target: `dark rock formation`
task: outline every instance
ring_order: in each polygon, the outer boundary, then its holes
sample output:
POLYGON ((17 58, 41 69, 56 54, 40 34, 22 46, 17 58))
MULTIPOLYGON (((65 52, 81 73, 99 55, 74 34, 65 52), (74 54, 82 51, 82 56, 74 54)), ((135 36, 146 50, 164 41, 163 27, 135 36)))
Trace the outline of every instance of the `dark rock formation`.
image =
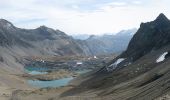
POLYGON ((148 53, 154 50, 156 50, 170 43, 170 22, 168 18, 163 14, 160 14, 154 21, 146 23, 143 23, 141 24, 139 29, 133 37, 130 42, 127 49, 121 56, 122 57, 127 58, 132 58, 133 60, 134 61, 148 53))

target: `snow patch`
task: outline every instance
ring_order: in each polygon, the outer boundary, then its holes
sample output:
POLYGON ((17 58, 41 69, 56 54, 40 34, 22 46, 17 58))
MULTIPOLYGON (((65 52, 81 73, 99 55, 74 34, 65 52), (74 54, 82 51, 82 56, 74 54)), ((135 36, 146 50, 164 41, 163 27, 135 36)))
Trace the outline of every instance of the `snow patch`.
POLYGON ((114 63, 117 65, 126 59, 123 58, 120 58, 114 63))
POLYGON ((161 55, 160 56, 156 61, 157 63, 161 62, 165 60, 165 56, 169 53, 167 52, 166 52, 161 55))
POLYGON ((40 61, 44 63, 45 61, 41 59, 40 61))
POLYGON ((92 58, 97 59, 97 57, 95 56, 92 58))
POLYGON ((105 68, 107 68, 107 71, 113 71, 117 66, 119 64, 126 59, 124 58, 120 58, 118 59, 112 64, 105 68))
POLYGON ((75 63, 78 65, 82 65, 84 63, 80 62, 75 63))

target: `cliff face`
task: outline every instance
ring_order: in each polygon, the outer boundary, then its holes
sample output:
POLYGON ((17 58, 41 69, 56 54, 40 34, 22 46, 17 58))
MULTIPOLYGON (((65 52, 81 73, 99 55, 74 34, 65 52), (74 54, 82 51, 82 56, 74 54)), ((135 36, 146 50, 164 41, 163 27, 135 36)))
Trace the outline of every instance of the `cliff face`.
POLYGON ((131 57, 134 61, 148 53, 154 50, 156 50, 168 44, 170 44, 170 22, 168 18, 163 14, 160 14, 154 21, 146 23, 143 23, 141 24, 139 29, 133 37, 129 44, 127 50, 120 56, 123 57, 131 57))

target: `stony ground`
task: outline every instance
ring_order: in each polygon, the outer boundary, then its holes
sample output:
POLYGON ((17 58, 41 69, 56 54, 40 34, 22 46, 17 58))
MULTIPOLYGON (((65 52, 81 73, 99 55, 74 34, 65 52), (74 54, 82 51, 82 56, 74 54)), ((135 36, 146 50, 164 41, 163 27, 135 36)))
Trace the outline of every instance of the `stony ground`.
POLYGON ((12 92, 13 91, 20 89, 28 90, 32 90, 33 88, 29 86, 26 82, 26 80, 14 75, 5 74, 1 75, 3 74, 0 74, 0 100, 9 100, 10 96, 11 98, 12 92))
POLYGON ((62 69, 60 70, 49 72, 45 74, 40 74, 36 75, 24 74, 20 76, 27 79, 35 80, 37 80, 48 81, 55 80, 63 78, 74 77, 78 76, 78 74, 74 72, 72 72, 65 70, 62 69))

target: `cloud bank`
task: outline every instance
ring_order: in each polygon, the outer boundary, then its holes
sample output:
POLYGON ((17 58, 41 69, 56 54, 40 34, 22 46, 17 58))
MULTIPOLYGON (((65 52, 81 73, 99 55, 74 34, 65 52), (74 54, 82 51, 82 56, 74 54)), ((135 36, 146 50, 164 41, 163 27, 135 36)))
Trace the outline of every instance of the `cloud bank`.
POLYGON ((55 29, 59 29, 67 33, 68 34, 96 34, 111 33, 119 31, 123 29, 127 29, 136 27, 140 27, 139 26, 141 22, 145 22, 153 20, 158 14, 163 12, 164 13, 168 16, 170 16, 170 8, 168 4, 170 4, 170 0, 0 0, 0 17, 8 20, 15 24, 16 26, 24 28, 36 28, 42 25, 43 25, 54 28, 55 29))

